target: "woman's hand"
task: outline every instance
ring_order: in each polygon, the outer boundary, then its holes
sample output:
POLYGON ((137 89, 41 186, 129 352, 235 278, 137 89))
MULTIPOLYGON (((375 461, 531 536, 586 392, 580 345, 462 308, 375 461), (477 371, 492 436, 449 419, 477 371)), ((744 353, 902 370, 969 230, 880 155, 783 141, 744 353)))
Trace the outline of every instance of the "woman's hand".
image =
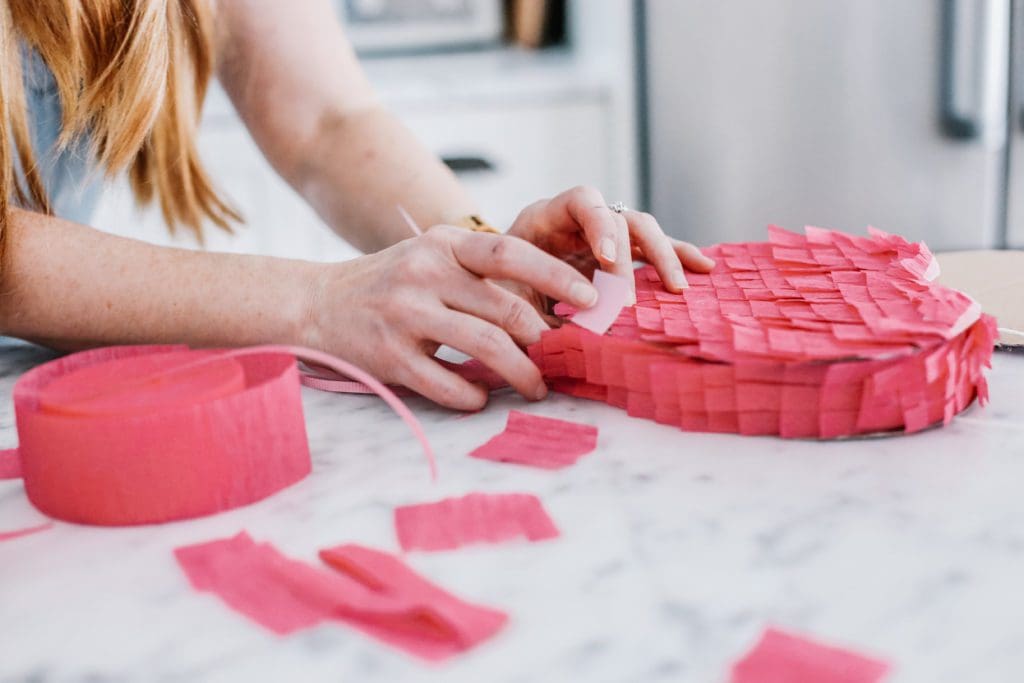
POLYGON ((536 342, 548 327, 538 312, 524 300, 492 282, 490 278, 515 281, 552 298, 585 308, 595 304, 597 292, 579 271, 521 239, 437 225, 418 238, 405 240, 383 251, 348 262, 323 266, 314 280, 308 310, 304 343, 339 355, 367 370, 383 382, 403 385, 447 407, 473 411, 486 404, 487 392, 445 369, 431 357, 442 343, 478 359, 503 377, 528 400, 539 400, 548 393, 540 372, 520 347, 536 342))
POLYGON ((595 267, 629 278, 632 284, 632 260, 639 259, 652 263, 669 292, 678 292, 687 286, 683 267, 698 272, 708 272, 715 262, 701 253, 694 245, 667 237, 651 214, 629 210, 619 213, 609 209, 602 194, 591 187, 576 187, 552 198, 535 202, 520 213, 508 232, 571 264, 589 276, 595 267))

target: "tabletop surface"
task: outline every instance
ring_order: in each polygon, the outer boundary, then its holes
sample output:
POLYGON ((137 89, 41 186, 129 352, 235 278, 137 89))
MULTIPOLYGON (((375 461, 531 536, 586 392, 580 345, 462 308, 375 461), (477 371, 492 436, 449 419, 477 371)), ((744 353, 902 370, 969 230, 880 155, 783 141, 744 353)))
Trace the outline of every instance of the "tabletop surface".
MULTIPOLYGON (((747 650, 765 625, 772 624, 892 660, 892 683, 1020 681, 1024 655, 1024 355, 997 354, 991 375, 992 401, 986 409, 973 406, 950 425, 911 436, 828 442, 688 433, 628 416, 606 405, 560 396, 533 405, 506 391, 497 393, 484 412, 464 417, 417 400, 410 401, 438 454, 441 478, 432 484, 421 450, 403 423, 377 398, 304 392, 313 473, 307 479, 257 504, 199 520, 136 528, 93 528, 60 523, 48 531, 0 543, 0 681, 277 681, 662 681, 712 683, 726 680, 729 664, 747 650), (394 506, 472 492, 534 492, 562 530, 560 539, 407 555, 408 564, 460 596, 508 611, 511 621, 492 641, 441 666, 424 664, 339 624, 327 624, 281 638, 259 628, 209 595, 193 591, 171 555, 174 547, 229 536, 243 529, 292 556, 315 562, 317 549, 350 541, 397 551, 391 516, 394 506), (502 429, 510 408, 599 425, 598 449, 570 468, 548 471, 472 459, 466 453, 502 429)), ((0 348, 0 448, 17 443, 9 392, 20 372, 52 356, 31 346, 0 348)), ((20 481, 0 481, 0 532, 36 524, 44 518, 26 500, 20 481)))

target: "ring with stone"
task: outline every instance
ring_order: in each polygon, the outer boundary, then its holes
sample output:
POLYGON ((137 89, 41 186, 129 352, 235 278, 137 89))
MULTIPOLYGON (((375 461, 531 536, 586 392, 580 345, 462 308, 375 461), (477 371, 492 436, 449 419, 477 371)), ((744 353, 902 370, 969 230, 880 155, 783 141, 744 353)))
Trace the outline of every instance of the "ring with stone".
POLYGON ((608 209, 616 213, 621 214, 629 210, 627 206, 623 202, 620 201, 607 205, 608 209))

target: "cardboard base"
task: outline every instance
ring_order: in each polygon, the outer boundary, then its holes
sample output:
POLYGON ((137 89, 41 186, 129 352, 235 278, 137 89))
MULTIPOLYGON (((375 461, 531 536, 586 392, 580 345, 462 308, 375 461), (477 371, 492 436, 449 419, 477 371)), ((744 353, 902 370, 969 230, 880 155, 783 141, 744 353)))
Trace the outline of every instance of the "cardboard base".
MULTIPOLYGON (((1009 251, 980 250, 942 253, 936 256, 941 268, 938 282, 948 287, 965 292, 980 303, 983 311, 995 317, 1000 328, 1007 328, 1024 332, 1024 251, 1009 251)), ((1024 336, 1001 332, 998 341, 1000 346, 1024 349, 1024 336)))

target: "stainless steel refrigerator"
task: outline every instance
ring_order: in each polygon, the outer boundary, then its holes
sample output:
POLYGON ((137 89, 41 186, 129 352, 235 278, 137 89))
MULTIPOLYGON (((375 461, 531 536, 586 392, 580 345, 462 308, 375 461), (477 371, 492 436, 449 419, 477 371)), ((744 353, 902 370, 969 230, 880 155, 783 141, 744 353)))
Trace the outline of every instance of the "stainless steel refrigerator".
POLYGON ((807 224, 861 232, 867 224, 928 242, 935 250, 1024 245, 1024 0, 639 0, 643 70, 648 204, 669 232, 700 243, 761 239, 769 222, 797 229, 807 224))

